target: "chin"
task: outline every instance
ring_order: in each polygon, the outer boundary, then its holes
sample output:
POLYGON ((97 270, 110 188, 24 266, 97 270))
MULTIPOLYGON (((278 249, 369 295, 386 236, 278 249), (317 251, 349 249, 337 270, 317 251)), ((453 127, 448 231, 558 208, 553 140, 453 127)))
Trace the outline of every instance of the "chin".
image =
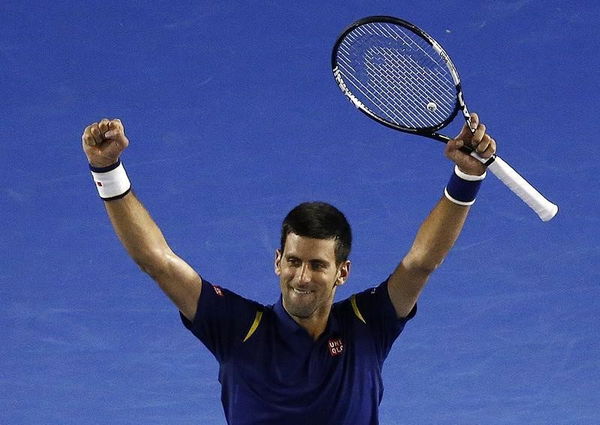
POLYGON ((315 314, 316 308, 313 304, 309 305, 299 305, 299 303, 291 301, 288 297, 288 299, 284 299, 284 306, 287 312, 291 315, 300 318, 305 319, 309 318, 315 314))

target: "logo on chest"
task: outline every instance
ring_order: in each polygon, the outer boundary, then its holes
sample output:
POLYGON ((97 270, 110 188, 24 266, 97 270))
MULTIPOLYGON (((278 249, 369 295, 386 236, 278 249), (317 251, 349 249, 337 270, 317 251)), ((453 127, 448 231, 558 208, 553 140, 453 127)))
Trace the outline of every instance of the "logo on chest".
POLYGON ((328 349, 331 356, 334 357, 343 354, 344 349, 344 345, 343 342, 341 338, 330 338, 328 342, 328 349))

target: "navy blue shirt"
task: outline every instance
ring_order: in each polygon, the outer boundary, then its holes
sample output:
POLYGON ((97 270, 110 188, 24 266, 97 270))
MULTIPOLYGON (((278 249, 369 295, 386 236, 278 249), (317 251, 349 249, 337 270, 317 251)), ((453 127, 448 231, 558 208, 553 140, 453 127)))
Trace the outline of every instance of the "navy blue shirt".
POLYGON ((416 312, 416 306, 406 319, 398 319, 388 294, 386 282, 334 304, 324 333, 316 341, 285 312, 281 299, 274 305, 264 306, 204 280, 197 313, 193 323, 181 316, 186 327, 206 345, 220 363, 219 380, 222 386, 221 398, 227 421, 230 425, 282 424, 289 425, 324 424, 378 425, 378 409, 383 394, 382 367, 394 341, 399 335, 407 322, 416 312))

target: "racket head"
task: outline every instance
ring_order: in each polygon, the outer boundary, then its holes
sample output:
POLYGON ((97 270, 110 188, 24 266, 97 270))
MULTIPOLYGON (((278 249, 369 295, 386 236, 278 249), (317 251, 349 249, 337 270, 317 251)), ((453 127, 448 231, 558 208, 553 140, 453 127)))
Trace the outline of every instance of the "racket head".
POLYGON ((435 39, 416 26, 404 20, 388 16, 371 16, 359 20, 348 26, 339 36, 333 48, 331 61, 334 78, 344 94, 359 110, 380 123, 397 130, 423 135, 446 142, 449 138, 436 132, 449 124, 461 108, 467 119, 468 115, 463 99, 460 78, 456 69, 448 55, 435 39))

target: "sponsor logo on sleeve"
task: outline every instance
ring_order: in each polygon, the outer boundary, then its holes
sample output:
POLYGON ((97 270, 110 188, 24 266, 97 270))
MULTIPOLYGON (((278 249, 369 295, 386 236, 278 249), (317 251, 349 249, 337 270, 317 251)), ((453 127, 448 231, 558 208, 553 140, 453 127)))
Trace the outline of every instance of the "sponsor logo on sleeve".
POLYGON ((214 290, 217 295, 223 297, 224 295, 222 288, 218 287, 220 286, 213 285, 212 286, 214 290))

